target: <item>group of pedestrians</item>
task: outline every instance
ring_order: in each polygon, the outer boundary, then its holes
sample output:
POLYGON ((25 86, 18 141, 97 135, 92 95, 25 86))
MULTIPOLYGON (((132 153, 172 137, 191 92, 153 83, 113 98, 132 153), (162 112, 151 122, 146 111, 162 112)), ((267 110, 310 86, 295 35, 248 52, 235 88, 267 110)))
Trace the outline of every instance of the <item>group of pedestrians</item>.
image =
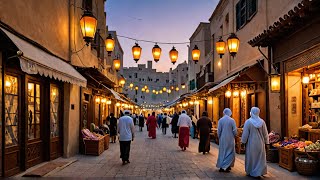
MULTIPOLYGON (((245 146, 245 171, 248 176, 258 177, 267 174, 266 154, 265 145, 269 143, 268 134, 265 122, 259 117, 260 109, 256 107, 252 107, 250 114, 250 118, 245 122, 241 139, 241 143, 245 146)), ((237 128, 234 120, 232 117, 232 111, 227 107, 223 112, 223 117, 218 122, 218 128, 217 132, 219 139, 219 153, 216 167, 219 168, 219 172, 230 172, 232 167, 234 167, 235 159, 235 138, 237 134, 237 128)), ((174 137, 178 134, 178 145, 184 152, 188 146, 189 148, 190 129, 192 126, 192 119, 187 114, 185 110, 178 114, 176 112, 171 118, 166 114, 156 116, 155 112, 148 116, 146 123, 148 130, 148 136, 153 139, 156 139, 156 131, 160 126, 164 127, 164 124, 171 124, 171 130, 174 137)), ((121 157, 123 162, 123 164, 130 163, 129 159, 130 145, 134 138, 134 123, 129 111, 124 111, 124 116, 119 119, 117 131, 120 135, 119 137, 121 157)), ((208 116, 207 112, 203 112, 201 118, 198 119, 195 124, 196 129, 200 137, 198 149, 198 152, 204 154, 210 152, 210 134, 212 126, 211 120, 208 116)), ((142 114, 138 117, 139 121, 140 131, 142 131, 140 124, 144 124, 144 117, 142 114)), ((110 122, 115 120, 112 117, 110 122)), ((166 130, 162 132, 165 134, 166 130)))

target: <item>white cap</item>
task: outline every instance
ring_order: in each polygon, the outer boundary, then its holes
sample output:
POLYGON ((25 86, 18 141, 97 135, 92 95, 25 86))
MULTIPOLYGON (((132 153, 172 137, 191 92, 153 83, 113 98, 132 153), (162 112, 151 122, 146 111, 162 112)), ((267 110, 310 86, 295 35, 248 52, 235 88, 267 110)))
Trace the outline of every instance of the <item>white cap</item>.
POLYGON ((131 114, 130 110, 124 110, 124 114, 131 114))

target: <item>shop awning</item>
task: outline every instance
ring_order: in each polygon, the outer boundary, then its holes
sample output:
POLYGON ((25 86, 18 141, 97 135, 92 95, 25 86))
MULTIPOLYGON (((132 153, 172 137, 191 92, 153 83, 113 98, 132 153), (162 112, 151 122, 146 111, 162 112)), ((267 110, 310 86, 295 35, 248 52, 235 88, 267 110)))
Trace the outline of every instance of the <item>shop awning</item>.
POLYGON ((88 79, 92 79, 94 81, 88 81, 88 86, 91 86, 99 88, 100 85, 102 84, 107 87, 110 88, 112 88, 113 87, 115 83, 106 76, 96 68, 94 67, 86 67, 74 66, 77 71, 86 78, 88 79))
POLYGON ((217 85, 210 89, 209 89, 208 93, 210 93, 226 85, 238 77, 240 74, 239 73, 226 79, 217 85))
POLYGON ((115 99, 123 102, 128 102, 126 100, 121 97, 121 95, 112 89, 111 88, 105 87, 107 89, 111 92, 115 99))
POLYGON ((40 75, 56 79, 78 85, 86 88, 87 81, 81 74, 74 69, 72 65, 71 65, 59 58, 55 56, 50 54, 15 35, 5 29, 0 27, 0 30, 5 33, 8 37, 23 54, 19 56, 20 64, 22 71, 28 74, 40 74, 40 75))

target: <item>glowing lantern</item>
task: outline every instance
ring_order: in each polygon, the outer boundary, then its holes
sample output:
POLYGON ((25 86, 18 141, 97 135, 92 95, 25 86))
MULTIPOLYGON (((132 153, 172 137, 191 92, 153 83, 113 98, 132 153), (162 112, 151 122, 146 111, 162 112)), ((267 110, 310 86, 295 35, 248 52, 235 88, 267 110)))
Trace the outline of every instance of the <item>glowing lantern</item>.
POLYGON ((193 105, 194 103, 191 99, 189 102, 190 105, 193 105))
POLYGON ((169 53, 169 57, 170 57, 172 63, 175 64, 178 58, 178 52, 175 48, 174 46, 170 51, 169 53))
POLYGON ((242 90, 241 93, 241 97, 244 98, 245 98, 247 93, 246 90, 242 90))
POLYGON ((101 99, 101 103, 106 103, 107 102, 106 98, 102 98, 104 99, 101 99))
POLYGON ((132 48, 133 59, 135 60, 136 64, 140 58, 142 49, 138 44, 139 43, 135 43, 135 47, 134 45, 132 48))
POLYGON ((182 84, 181 87, 183 89, 185 89, 186 85, 184 84, 182 84))
POLYGON ((228 90, 225 92, 225 96, 228 98, 230 98, 232 93, 230 92, 232 91, 228 90))
POLYGON ((159 61, 161 54, 161 49, 156 43, 152 50, 153 57, 155 62, 157 63, 159 61))
POLYGON ((109 34, 105 41, 106 51, 108 52, 108 56, 111 56, 111 52, 113 51, 115 46, 115 42, 111 34, 109 34))
POLYGON ((136 85, 135 90, 138 90, 140 88, 137 86, 136 85))
POLYGON ((197 45, 195 45, 194 49, 192 51, 192 58, 195 63, 196 65, 199 60, 200 56, 200 51, 197 45))
POLYGON ((222 39, 222 37, 220 37, 219 41, 216 42, 216 50, 217 52, 220 56, 221 59, 223 55, 224 55, 225 51, 225 43, 222 39))
POLYGON ((119 81, 120 85, 124 85, 125 83, 125 78, 124 77, 120 77, 119 81))
POLYGON ((179 91, 179 87, 176 87, 176 91, 179 91))
POLYGON ((118 107, 121 105, 118 101, 116 104, 117 108, 118 107))
POLYGON ((85 11, 80 20, 80 26, 82 31, 83 37, 87 44, 88 45, 94 37, 95 35, 97 24, 97 20, 93 14, 89 11, 85 11))
POLYGON ((231 34, 228 38, 227 40, 228 48, 230 54, 233 58, 237 53, 239 48, 239 44, 240 42, 238 37, 233 33, 231 33, 231 34))
POLYGON ((164 91, 160 90, 159 93, 162 94, 163 92, 164 91))
POLYGON ((238 92, 237 90, 233 92, 233 97, 239 97, 239 90, 238 92))
POLYGON ((101 99, 98 97, 95 99, 96 103, 100 103, 101 99))
POLYGON ((280 75, 276 75, 278 74, 275 75, 271 75, 270 79, 271 87, 271 92, 280 92, 280 75))
POLYGON ((306 85, 307 84, 308 84, 310 79, 309 76, 304 76, 302 80, 302 83, 306 85))
POLYGON ((154 93, 157 91, 155 90, 151 91, 154 93))
POLYGON ((142 88, 141 91, 144 92, 145 90, 145 88, 142 88))
POLYGON ((117 58, 113 60, 113 66, 117 73, 119 71, 121 66, 120 60, 121 59, 117 58))
POLYGON ((208 100, 208 104, 212 105, 213 103, 213 101, 212 100, 208 100))
POLYGON ((168 91, 167 89, 167 93, 170 94, 171 92, 170 88, 168 91))
POLYGON ((167 91, 166 87, 163 87, 163 91, 166 92, 167 91))
POLYGON ((130 83, 129 87, 130 85, 130 88, 133 88, 134 84, 132 83, 130 83))
POLYGON ((148 88, 146 91, 146 93, 149 93, 150 92, 148 88))

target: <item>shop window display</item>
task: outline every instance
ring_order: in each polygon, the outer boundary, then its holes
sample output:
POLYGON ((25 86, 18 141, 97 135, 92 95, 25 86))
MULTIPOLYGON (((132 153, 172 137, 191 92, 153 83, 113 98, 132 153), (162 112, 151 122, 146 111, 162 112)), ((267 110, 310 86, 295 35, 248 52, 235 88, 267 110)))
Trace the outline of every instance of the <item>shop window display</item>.
POLYGON ((50 125, 51 127, 50 132, 51 137, 58 137, 59 135, 59 111, 58 113, 59 105, 59 91, 57 87, 51 86, 50 93, 50 125))
POLYGON ((5 143, 6 147, 14 146, 18 145, 18 122, 19 118, 18 107, 18 99, 19 101, 18 94, 18 78, 13 76, 7 75, 5 75, 5 126, 5 143))
POLYGON ((33 139, 40 138, 40 85, 38 84, 32 83, 28 83, 28 138, 29 140, 33 139))

